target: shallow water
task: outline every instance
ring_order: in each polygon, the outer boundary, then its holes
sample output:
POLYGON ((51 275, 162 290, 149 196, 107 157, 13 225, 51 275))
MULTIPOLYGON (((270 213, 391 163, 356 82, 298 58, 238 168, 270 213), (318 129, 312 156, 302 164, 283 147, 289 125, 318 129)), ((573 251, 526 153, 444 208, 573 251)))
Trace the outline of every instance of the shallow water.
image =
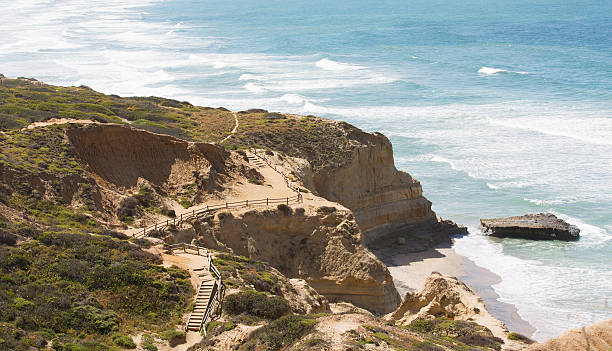
POLYGON ((466 1, 451 3, 444 1, 335 1, 235 1, 231 2, 135 0, 128 3, 116 0, 92 1, 0 0, 0 72, 10 77, 29 76, 54 84, 85 84, 103 92, 124 95, 156 95, 188 100, 197 104, 242 109, 259 106, 271 110, 318 115, 345 120, 367 130, 379 130, 389 136, 395 147, 396 165, 419 179, 439 215, 470 226, 472 235, 457 240, 455 250, 503 278, 493 287, 502 300, 516 305, 521 316, 537 328, 534 338, 541 340, 570 328, 612 317, 612 197, 612 4, 608 1, 466 1), (513 215, 550 210, 582 229, 582 240, 573 243, 491 239, 480 235, 478 218, 513 215))

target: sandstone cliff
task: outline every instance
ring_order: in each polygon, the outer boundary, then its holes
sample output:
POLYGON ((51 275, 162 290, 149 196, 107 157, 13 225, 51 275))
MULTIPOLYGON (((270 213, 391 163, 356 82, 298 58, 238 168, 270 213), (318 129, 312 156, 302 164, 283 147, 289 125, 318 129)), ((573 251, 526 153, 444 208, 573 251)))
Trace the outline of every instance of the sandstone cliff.
POLYGON ((576 351, 580 350, 591 351, 608 351, 612 349, 612 318, 590 326, 576 329, 570 330, 555 338, 553 338, 545 342, 532 345, 525 349, 525 351, 576 351))
POLYGON ((109 125, 67 129, 67 134, 70 141, 77 153, 90 171, 105 181, 121 188, 130 188, 136 186, 140 177, 155 185, 161 186, 169 190, 185 184, 193 184, 199 180, 204 187, 211 189, 217 187, 221 182, 217 178, 227 173, 226 161, 229 157, 229 153, 222 148, 213 144, 187 142, 170 136, 157 134, 118 125, 109 125), (202 174, 204 178, 198 178, 198 173, 202 174))
POLYGON ((379 249, 394 245, 399 242, 414 246, 414 250, 421 250, 448 238, 449 234, 466 232, 451 223, 442 222, 431 208, 431 202, 424 197, 420 183, 405 172, 398 171, 394 164, 392 145, 386 137, 379 133, 366 133, 359 130, 353 130, 350 135, 360 143, 354 147, 344 163, 314 169, 311 173, 311 179, 306 179, 304 184, 312 184, 314 190, 321 196, 344 205, 353 211, 356 220, 363 232, 364 243, 373 249, 379 249))
POLYGON ((300 208, 294 209, 287 208, 276 210, 253 210, 226 212, 221 212, 209 219, 209 224, 197 227, 206 231, 198 233, 203 237, 213 237, 219 244, 231 249, 235 253, 255 260, 264 261, 275 267, 288 277, 304 279, 321 294, 331 301, 348 301, 374 312, 387 313, 395 309, 401 300, 395 288, 390 274, 385 265, 363 246, 360 241, 360 232, 350 213, 338 210, 331 213, 317 213, 312 210, 300 208))

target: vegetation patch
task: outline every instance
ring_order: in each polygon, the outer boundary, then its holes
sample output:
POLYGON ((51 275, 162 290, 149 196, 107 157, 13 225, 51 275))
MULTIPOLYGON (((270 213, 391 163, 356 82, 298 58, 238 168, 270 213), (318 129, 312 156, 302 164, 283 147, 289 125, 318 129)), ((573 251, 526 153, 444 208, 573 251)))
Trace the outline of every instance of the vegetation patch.
POLYGON ((180 323, 182 314, 186 311, 193 293, 188 273, 177 268, 163 268, 159 257, 144 251, 129 242, 105 236, 50 231, 42 232, 32 231, 35 239, 15 247, 0 246, 0 326, 0 337, 11 350, 26 350, 35 343, 55 343, 57 349, 107 349, 109 345, 117 345, 128 348, 130 344, 126 335, 139 330, 149 330, 160 333, 180 323), (85 345, 81 340, 84 336, 97 344, 85 345))
POLYGON ((274 351, 284 349, 291 346, 298 340, 313 330, 314 326, 318 323, 317 319, 309 316, 297 315, 290 314, 280 318, 265 326, 255 332, 253 338, 240 347, 240 350, 258 350, 262 349, 274 351))
POLYGON ((223 306, 224 311, 232 315, 247 314, 268 319, 277 319, 290 312, 291 308, 287 300, 279 296, 269 295, 265 293, 251 290, 247 290, 234 294, 226 296, 223 306))

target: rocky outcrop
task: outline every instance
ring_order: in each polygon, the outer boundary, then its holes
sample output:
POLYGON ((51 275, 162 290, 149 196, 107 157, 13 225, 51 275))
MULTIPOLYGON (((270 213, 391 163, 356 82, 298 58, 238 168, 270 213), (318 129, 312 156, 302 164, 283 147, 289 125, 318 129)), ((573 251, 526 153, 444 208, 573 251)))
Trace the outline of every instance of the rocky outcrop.
POLYGON ((336 211, 326 214, 318 214, 313 210, 283 208, 278 210, 219 212, 211 221, 210 228, 219 245, 229 248, 236 254, 243 255, 253 260, 264 261, 275 267, 287 277, 304 279, 319 293, 331 301, 347 301, 377 313, 387 313, 393 311, 401 301, 386 266, 361 244, 359 228, 348 211, 336 211))
POLYGON ((612 318, 589 326, 570 330, 557 337, 551 339, 543 343, 534 344, 525 349, 525 351, 574 351, 578 350, 599 351, 608 351, 612 349, 612 318))
POLYGON ((462 282, 455 277, 443 275, 434 271, 427 279, 422 290, 417 293, 407 293, 399 308, 385 317, 399 325, 408 325, 416 319, 430 319, 442 317, 454 320, 473 321, 488 328, 494 336, 504 340, 505 346, 515 350, 523 348, 526 344, 517 340, 509 340, 507 336, 508 330, 504 323, 496 319, 490 314, 481 298, 462 282))
POLYGON ((329 166, 316 170, 312 174, 312 181, 304 184, 311 183, 318 194, 332 201, 338 202, 352 210, 356 220, 363 232, 364 242, 369 246, 375 248, 396 243, 399 238, 404 237, 408 243, 414 234, 422 236, 425 241, 435 244, 455 233, 463 231, 456 226, 442 226, 431 207, 431 202, 424 197, 420 183, 405 172, 399 171, 395 168, 391 142, 381 133, 365 133, 357 130, 352 137, 360 142, 360 146, 353 149, 352 156, 341 166, 329 166))
POLYGON ((549 213, 541 213, 537 214, 528 214, 521 216, 503 218, 487 219, 481 219, 481 224, 492 236, 501 237, 508 237, 529 239, 536 240, 563 240, 567 241, 578 240, 580 231, 576 226, 570 225, 566 222, 549 213))

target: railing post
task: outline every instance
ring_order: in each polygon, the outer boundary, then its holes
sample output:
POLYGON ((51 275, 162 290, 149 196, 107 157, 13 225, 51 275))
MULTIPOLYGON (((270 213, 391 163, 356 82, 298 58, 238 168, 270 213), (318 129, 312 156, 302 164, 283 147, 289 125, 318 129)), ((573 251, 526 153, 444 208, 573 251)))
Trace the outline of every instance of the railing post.
POLYGON ((195 218, 195 208, 193 211, 193 215, 195 218))
POLYGON ((266 204, 268 207, 269 203, 269 198, 266 198, 266 204))
POLYGON ((186 250, 185 243, 183 243, 183 252, 186 253, 186 250))
POLYGON ((184 221, 183 220, 183 214, 181 214, 180 217, 180 222, 184 221))
POLYGON ((248 204, 248 198, 246 201, 246 207, 250 206, 248 204))
POLYGON ((287 206, 289 203, 289 197, 287 197, 287 206))
POLYGON ((225 206, 226 204, 225 208, 227 209, 228 208, 228 204, 226 201, 225 206))

